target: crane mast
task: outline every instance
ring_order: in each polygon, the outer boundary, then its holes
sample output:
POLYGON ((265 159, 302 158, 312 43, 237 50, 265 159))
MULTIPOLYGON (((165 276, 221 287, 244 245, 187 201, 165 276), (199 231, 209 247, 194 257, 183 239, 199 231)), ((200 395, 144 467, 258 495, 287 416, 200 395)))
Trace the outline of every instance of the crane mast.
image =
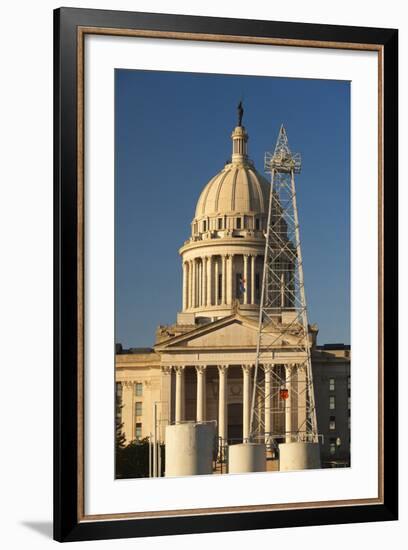
POLYGON ((273 153, 265 153, 265 171, 270 174, 270 190, 266 234, 255 365, 253 379, 249 432, 249 441, 266 443, 267 451, 275 451, 279 443, 301 442, 318 443, 318 436, 311 361, 311 337, 308 320, 298 214, 296 197, 295 176, 301 172, 301 154, 291 152, 285 128, 282 124, 273 153))

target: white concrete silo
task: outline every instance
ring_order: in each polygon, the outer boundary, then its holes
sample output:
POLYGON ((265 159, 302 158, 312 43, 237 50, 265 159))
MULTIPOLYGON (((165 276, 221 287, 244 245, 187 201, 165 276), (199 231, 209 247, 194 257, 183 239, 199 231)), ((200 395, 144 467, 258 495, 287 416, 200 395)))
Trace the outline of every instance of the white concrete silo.
POLYGON ((230 445, 228 451, 228 473, 237 473, 260 472, 266 471, 266 449, 264 444, 250 443, 241 443, 243 444, 230 445))
POLYGON ((212 464, 215 446, 215 423, 202 423, 186 422, 167 426, 165 436, 165 476, 170 477, 207 474, 212 474, 212 464))
POLYGON ((319 443, 301 442, 292 442, 288 443, 279 444, 279 471, 286 471, 310 469, 317 469, 321 468, 320 455, 320 448, 319 443))

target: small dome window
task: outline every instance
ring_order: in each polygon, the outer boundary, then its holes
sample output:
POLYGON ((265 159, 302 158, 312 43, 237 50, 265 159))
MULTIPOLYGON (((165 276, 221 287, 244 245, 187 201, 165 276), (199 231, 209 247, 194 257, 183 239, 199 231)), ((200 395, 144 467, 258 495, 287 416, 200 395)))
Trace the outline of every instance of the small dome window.
POLYGON ((260 230, 260 220, 261 219, 257 218, 255 220, 255 228, 256 230, 260 230))
POLYGON ((207 230, 207 223, 204 219, 203 224, 203 232, 206 232, 207 230))
POLYGON ((223 220, 222 218, 218 218, 218 230, 221 230, 223 227, 223 220))
POLYGON ((242 220, 241 218, 237 218, 236 221, 236 227, 237 229, 241 229, 242 227, 242 220))

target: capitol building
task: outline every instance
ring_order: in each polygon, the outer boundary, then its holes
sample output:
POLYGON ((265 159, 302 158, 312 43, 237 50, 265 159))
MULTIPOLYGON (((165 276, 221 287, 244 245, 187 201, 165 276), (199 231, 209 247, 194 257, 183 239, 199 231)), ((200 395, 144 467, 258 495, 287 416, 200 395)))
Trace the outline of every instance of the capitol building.
MULTIPOLYGON (((200 422, 215 421, 217 428, 217 438, 223 446, 247 441, 249 430, 253 367, 255 363, 270 184, 257 170, 248 155, 248 134, 240 119, 231 134, 232 146, 231 159, 203 188, 197 202, 188 237, 179 250, 182 267, 182 307, 173 325, 158 325, 154 347, 123 349, 119 342, 116 346, 116 394, 121 406, 117 410, 117 421, 122 423, 126 442, 148 438, 155 432, 163 443, 166 425, 188 421, 200 422)), ((322 465, 350 465, 350 347, 342 344, 317 345, 318 326, 312 324, 309 328, 318 428, 322 435, 321 454, 322 465)), ((270 419, 275 432, 285 432, 285 415, 270 419)), ((294 411, 291 420, 292 425, 301 424, 302 420, 294 411)), ((286 349, 291 343, 283 339, 279 345, 286 349)))

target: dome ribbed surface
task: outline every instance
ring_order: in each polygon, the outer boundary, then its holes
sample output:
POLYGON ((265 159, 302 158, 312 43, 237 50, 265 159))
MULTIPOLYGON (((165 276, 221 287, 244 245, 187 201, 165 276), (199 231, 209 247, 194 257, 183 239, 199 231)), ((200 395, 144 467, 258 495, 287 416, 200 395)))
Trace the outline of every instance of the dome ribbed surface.
POLYGON ((238 213, 267 213, 268 207, 270 185, 267 180, 256 171, 252 164, 247 162, 243 163, 232 163, 228 164, 215 176, 211 179, 205 187, 200 196, 197 203, 195 217, 197 218, 219 214, 238 213))

